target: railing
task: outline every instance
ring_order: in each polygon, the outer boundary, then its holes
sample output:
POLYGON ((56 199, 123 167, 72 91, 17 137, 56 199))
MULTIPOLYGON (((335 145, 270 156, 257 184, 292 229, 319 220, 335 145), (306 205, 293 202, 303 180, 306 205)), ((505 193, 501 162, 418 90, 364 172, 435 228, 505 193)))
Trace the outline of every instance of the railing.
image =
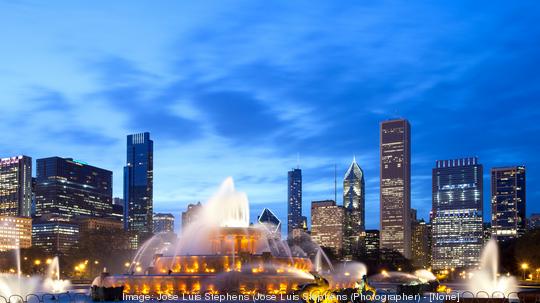
MULTIPOLYGON (((459 302, 472 303, 497 303, 501 302, 516 303, 540 303, 540 292, 511 292, 507 294, 500 291, 495 291, 490 294, 485 291, 479 291, 475 293, 468 291, 461 292, 457 292, 459 298, 459 302)), ((448 300, 444 302, 453 302, 452 300, 448 300)))
POLYGON ((24 297, 20 295, 12 295, 6 298, 6 297, 0 295, 0 303, 86 303, 91 302, 91 298, 87 294, 81 293, 74 293, 66 292, 64 293, 57 293, 53 294, 49 293, 37 294, 28 294, 24 297))

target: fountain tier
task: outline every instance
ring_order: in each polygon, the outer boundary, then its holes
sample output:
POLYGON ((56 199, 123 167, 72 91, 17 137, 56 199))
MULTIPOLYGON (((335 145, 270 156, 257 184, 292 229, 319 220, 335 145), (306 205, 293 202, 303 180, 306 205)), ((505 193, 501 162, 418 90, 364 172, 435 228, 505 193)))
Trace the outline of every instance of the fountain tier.
MULTIPOLYGON (((275 294, 292 292, 300 284, 313 280, 313 276, 309 273, 312 269, 312 264, 308 257, 293 256, 289 247, 277 235, 269 233, 268 229, 249 225, 249 207, 246 194, 235 191, 233 180, 227 177, 218 191, 203 207, 196 220, 184 229, 175 247, 171 250, 166 250, 166 254, 160 253, 155 254, 151 263, 141 273, 132 270, 131 274, 106 276, 97 280, 96 287, 124 287, 123 292, 131 294, 186 294, 210 292, 215 293, 268 293, 275 294)), ((145 250, 158 251, 149 241, 145 244, 135 260, 137 265, 145 250)))

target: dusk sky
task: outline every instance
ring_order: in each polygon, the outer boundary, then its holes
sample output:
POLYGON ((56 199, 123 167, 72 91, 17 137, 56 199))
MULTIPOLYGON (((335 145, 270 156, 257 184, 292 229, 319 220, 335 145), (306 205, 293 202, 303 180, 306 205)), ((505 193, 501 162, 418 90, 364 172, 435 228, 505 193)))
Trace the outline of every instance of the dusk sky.
POLYGON ((0 158, 24 154, 34 159, 51 156, 71 157, 114 171, 114 195, 122 197, 122 170, 126 160, 126 134, 149 131, 154 142, 154 206, 157 211, 174 213, 177 217, 189 202, 205 201, 228 175, 234 178, 238 189, 247 193, 252 207, 252 221, 265 205, 278 213, 282 221, 286 218, 287 171, 299 163, 304 175, 304 214, 309 216, 310 201, 334 198, 334 163, 338 170, 338 203, 342 203, 342 178, 354 155, 366 175, 366 228, 379 228, 379 122, 398 117, 409 119, 412 133, 412 206, 426 220, 431 206, 431 172, 436 160, 476 156, 484 166, 485 219, 489 217, 490 167, 523 164, 527 169, 527 213, 540 212, 540 108, 540 3, 536 1, 405 1, 159 1, 93 1, 88 3, 68 1, 0 1, 0 132, 2 136, 0 158))

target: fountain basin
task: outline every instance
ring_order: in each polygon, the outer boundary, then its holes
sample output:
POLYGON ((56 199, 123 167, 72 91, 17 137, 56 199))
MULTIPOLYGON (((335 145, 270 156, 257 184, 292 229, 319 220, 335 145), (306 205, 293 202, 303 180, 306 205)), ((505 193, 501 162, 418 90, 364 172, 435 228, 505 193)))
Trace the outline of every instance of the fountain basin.
POLYGON ((164 275, 160 274, 144 275, 115 275, 105 278, 112 287, 124 287, 123 292, 127 294, 148 294, 152 295, 171 294, 191 294, 214 293, 228 293, 251 294, 259 293, 278 294, 285 294, 297 289, 298 285, 312 280, 307 276, 303 277, 290 273, 277 274, 263 273, 257 274, 242 272, 228 272, 217 275, 213 274, 184 274, 164 275))

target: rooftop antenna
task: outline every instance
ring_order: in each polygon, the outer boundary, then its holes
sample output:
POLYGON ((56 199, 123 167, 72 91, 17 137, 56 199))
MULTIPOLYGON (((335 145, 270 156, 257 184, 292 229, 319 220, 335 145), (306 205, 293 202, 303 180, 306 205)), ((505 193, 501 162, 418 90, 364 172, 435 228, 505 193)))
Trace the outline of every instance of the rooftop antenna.
POLYGON ((335 164, 334 167, 334 202, 337 203, 337 164, 335 164))

